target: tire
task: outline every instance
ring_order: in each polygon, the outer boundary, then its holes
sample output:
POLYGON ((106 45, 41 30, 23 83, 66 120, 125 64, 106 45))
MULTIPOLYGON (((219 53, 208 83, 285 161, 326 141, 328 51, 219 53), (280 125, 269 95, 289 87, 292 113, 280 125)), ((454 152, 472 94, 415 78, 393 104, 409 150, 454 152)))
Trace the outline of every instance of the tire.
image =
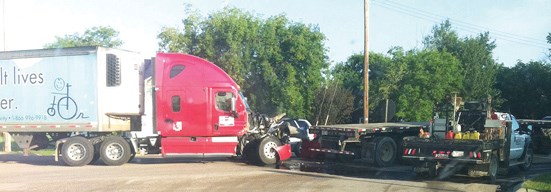
POLYGON ((95 152, 93 156, 92 161, 91 160, 90 164, 94 164, 100 159, 100 155, 99 152, 95 152))
POLYGON ((136 156, 136 152, 132 151, 130 157, 127 162, 127 163, 132 161, 135 157, 136 156))
POLYGON ((375 151, 375 162, 377 166, 382 167, 387 167, 393 165, 396 158, 397 152, 397 148, 396 144, 392 138, 388 137, 383 137, 375 140, 376 144, 375 151))
POLYGON ((123 164, 129 161, 131 157, 131 149, 129 144, 126 140, 121 137, 116 136, 112 136, 106 138, 102 143, 100 149, 100 157, 105 164, 111 166, 118 166, 123 164))
POLYGON ((294 153, 296 157, 301 157, 300 155, 302 148, 302 142, 298 142, 292 152, 294 153))
POLYGON ((92 164, 96 164, 96 162, 100 159, 99 148, 101 143, 93 145, 94 147, 94 154, 91 162, 89 163, 92 164))
POLYGON ((499 165, 498 163, 499 163, 495 154, 492 154, 490 158, 490 163, 488 169, 488 176, 491 184, 495 184, 496 182, 499 165))
POLYGON ((528 148, 525 155, 524 156, 524 163, 518 166, 524 171, 528 171, 532 166, 533 158, 533 150, 530 148, 528 148))
POLYGON ((270 136, 269 136, 260 140, 259 144, 255 146, 257 146, 257 150, 256 150, 258 158, 258 162, 256 162, 260 165, 271 165, 276 163, 277 161, 278 155, 274 148, 280 146, 281 146, 281 144, 279 140, 274 137, 270 136))
POLYGON ((78 136, 76 137, 72 137, 67 139, 67 141, 63 144, 61 152, 62 154, 62 158, 65 164, 69 166, 83 166, 88 164, 92 161, 94 154, 94 148, 90 141, 82 137, 78 136))

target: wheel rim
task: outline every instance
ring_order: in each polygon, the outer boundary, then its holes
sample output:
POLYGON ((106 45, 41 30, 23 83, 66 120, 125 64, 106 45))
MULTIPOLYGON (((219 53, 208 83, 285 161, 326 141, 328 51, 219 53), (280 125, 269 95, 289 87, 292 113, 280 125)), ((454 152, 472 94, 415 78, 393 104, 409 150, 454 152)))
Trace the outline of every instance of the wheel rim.
POLYGON ((68 147, 67 154, 70 159, 74 161, 79 161, 83 160, 86 156, 86 149, 84 145, 79 143, 73 143, 68 147))
POLYGON ((112 143, 108 145, 105 150, 106 157, 112 160, 117 160, 121 159, 124 153, 124 149, 123 146, 117 143, 112 143))
POLYGON ((274 142, 269 142, 264 145, 264 156, 270 159, 276 158, 275 157, 276 153, 275 150, 276 146, 277 148, 277 144, 274 142))
POLYGON ((394 151, 390 143, 387 143, 383 144, 381 152, 381 160, 385 161, 386 162, 391 160, 393 155, 394 151))

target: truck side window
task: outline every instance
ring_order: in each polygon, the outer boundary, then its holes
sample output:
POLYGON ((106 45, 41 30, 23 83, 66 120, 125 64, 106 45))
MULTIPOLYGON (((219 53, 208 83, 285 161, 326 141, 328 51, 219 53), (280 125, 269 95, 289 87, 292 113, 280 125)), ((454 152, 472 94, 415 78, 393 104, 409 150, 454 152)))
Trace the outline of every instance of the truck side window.
POLYGON ((172 78, 180 74, 185 68, 185 66, 183 65, 176 65, 172 67, 170 71, 170 78, 172 78))
POLYGON ((180 112, 181 108, 180 96, 176 95, 174 96, 172 96, 172 111, 175 112, 180 112))
POLYGON ((218 109, 225 111, 231 111, 231 98, 234 97, 233 93, 229 92, 220 92, 216 93, 216 99, 215 97, 216 103, 217 110, 218 109))

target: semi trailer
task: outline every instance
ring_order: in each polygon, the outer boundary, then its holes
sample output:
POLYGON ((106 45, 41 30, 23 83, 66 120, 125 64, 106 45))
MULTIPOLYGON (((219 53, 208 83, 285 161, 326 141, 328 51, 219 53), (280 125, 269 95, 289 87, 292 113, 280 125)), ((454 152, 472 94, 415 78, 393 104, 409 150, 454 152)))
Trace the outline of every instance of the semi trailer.
POLYGON ((69 48, 29 50, 0 52, 0 131, 11 133, 18 146, 26 151, 46 147, 50 144, 55 144, 55 161, 61 158, 64 163, 70 166, 83 166, 99 159, 108 165, 120 165, 129 161, 136 153, 153 154, 160 154, 164 157, 199 155, 243 155, 249 163, 272 164, 291 157, 289 142, 290 133, 295 131, 274 119, 251 112, 240 88, 230 76, 213 63, 192 55, 172 53, 157 53, 155 58, 146 59, 138 53, 124 50, 99 47, 76 47, 69 48))

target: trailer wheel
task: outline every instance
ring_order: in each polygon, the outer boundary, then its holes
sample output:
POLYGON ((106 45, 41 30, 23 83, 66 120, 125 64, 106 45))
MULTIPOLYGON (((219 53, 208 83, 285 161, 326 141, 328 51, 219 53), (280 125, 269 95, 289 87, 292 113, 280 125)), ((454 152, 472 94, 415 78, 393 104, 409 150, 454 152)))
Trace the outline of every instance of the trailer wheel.
POLYGON ((391 166, 394 162, 396 158, 397 151, 397 147, 396 144, 392 138, 388 137, 383 137, 377 140, 376 140, 375 161, 378 166, 383 167, 391 166))
POLYGON ((88 164, 92 161, 94 154, 94 148, 90 141, 82 137, 78 136, 76 137, 72 137, 67 139, 66 143, 63 144, 61 154, 62 152, 62 158, 65 164, 71 166, 83 166, 88 164))
POLYGON ((490 180, 491 184, 494 184, 496 181, 498 169, 499 167, 497 157, 495 154, 492 154, 490 158, 490 162, 488 170, 488 176, 490 180))
POLYGON ((121 137, 116 136, 112 136, 106 138, 102 143, 100 149, 100 157, 106 165, 115 166, 121 165, 129 161, 131 157, 131 149, 129 144, 126 140, 121 137))
POLYGON ((264 138, 263 138, 257 146, 258 148, 257 153, 258 151, 258 157, 259 162, 258 163, 262 165, 268 165, 275 164, 277 161, 277 155, 278 155, 275 149, 276 147, 281 146, 281 142, 277 139, 275 137, 269 136, 264 138))
POLYGON ((524 171, 526 171, 530 169, 532 165, 533 159, 533 150, 530 148, 528 148, 525 155, 524 156, 524 163, 520 165, 520 168, 524 171))

